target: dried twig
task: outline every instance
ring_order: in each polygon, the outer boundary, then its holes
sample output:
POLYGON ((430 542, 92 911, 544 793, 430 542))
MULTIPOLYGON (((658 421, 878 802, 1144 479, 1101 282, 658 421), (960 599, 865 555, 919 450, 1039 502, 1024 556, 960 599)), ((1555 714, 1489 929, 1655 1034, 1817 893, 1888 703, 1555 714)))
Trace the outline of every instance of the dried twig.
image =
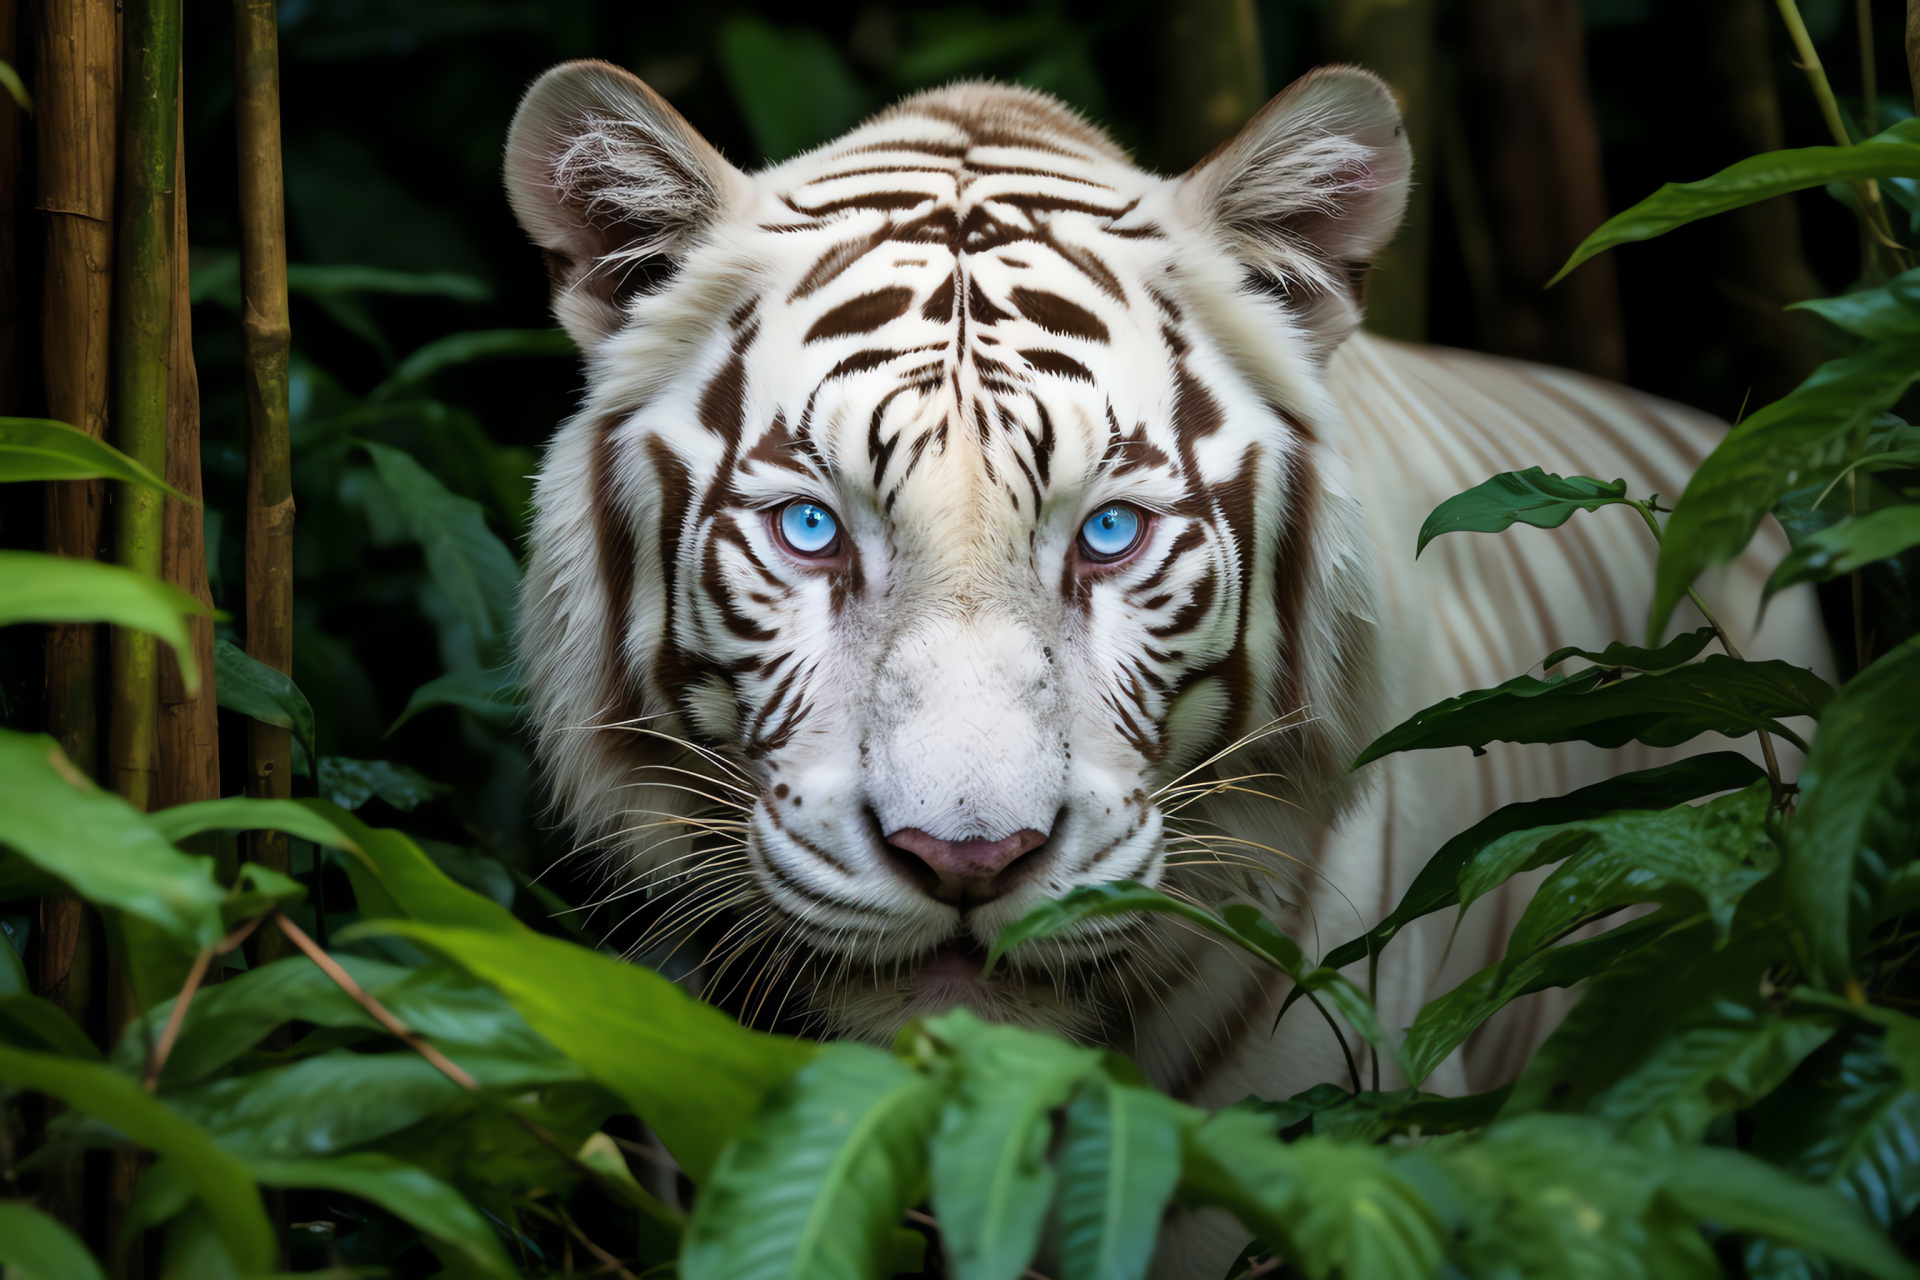
POLYGON ((455 1083, 468 1090, 479 1090, 479 1085, 475 1078, 449 1059, 430 1043, 406 1026, 380 1003, 365 992, 349 974, 283 913, 275 915, 275 923, 285 937, 319 966, 323 972, 385 1028, 419 1054, 455 1083))
POLYGON ((142 1075, 142 1087, 150 1093, 156 1090, 166 1062, 181 1030, 189 1006, 213 959, 228 954, 246 940, 266 917, 262 915, 249 920, 216 943, 201 949, 194 962, 176 1000, 161 1038, 151 1051, 142 1075))

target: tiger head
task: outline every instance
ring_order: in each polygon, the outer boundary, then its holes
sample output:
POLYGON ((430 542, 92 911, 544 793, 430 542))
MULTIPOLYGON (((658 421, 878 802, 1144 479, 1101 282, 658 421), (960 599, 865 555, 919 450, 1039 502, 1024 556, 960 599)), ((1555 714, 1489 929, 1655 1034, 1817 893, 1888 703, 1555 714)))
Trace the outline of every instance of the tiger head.
POLYGON ((1410 161, 1396 107, 1381 81, 1354 68, 1315 71, 1275 99, 1234 139, 1178 179, 1144 173, 1100 131, 1054 100, 1026 90, 972 82, 911 97, 826 146, 753 175, 735 168, 644 83, 603 62, 554 68, 526 94, 507 141, 506 181, 518 219, 547 255, 557 313, 588 361, 585 407, 559 431, 543 464, 520 627, 521 661, 539 753, 564 814, 673 938, 707 927, 709 991, 748 1014, 803 1010, 820 1030, 883 1039, 913 1015, 954 1003, 1124 1046, 1137 994, 1166 994, 1176 943, 1135 921, 1093 920, 981 977, 980 952, 1035 904, 1086 884, 1132 879, 1205 902, 1274 894, 1270 854, 1305 840, 1343 804, 1345 766, 1372 728, 1370 575, 1337 450, 1323 362, 1357 322, 1359 276, 1402 215, 1410 161))

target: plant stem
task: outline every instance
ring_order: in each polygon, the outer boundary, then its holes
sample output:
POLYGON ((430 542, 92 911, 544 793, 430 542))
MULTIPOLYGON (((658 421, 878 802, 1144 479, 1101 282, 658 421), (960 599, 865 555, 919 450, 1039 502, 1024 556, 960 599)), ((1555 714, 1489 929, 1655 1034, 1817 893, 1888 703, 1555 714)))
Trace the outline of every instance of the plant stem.
MULTIPOLYGON (((179 64, 179 0, 129 0, 125 12, 125 95, 122 133, 115 339, 115 436, 119 449, 156 474, 165 474, 170 350, 172 341, 174 254, 172 193, 176 164, 176 81, 179 64)), ((150 807, 157 773, 159 643, 150 635, 116 627, 111 638, 112 683, 107 768, 111 788, 143 809, 150 807)), ((162 573, 163 496, 142 486, 115 484, 114 556, 121 565, 157 579, 162 573)))
MULTIPOLYGON (((1695 589, 1689 585, 1686 595, 1699 611, 1730 658, 1740 662, 1745 660, 1724 628, 1695 589)), ((1785 795, 1784 785, 1771 736, 1766 730, 1756 730, 1770 782, 1776 798, 1785 795)), ((1663 545, 1664 533, 1650 508, 1645 502, 1629 499, 1628 504, 1640 513, 1658 546, 1663 545)))
MULTIPOLYGON (((242 240, 244 371, 248 418, 245 556, 245 647, 250 657, 290 675, 292 648, 292 539, 294 512, 290 473, 288 368, 290 343, 282 173, 276 15, 273 0, 236 0, 236 107, 242 240)), ((248 724, 248 794, 284 799, 291 796, 292 755, 289 731, 254 721, 248 724)), ((288 870, 289 846, 285 834, 261 832, 249 837, 249 857, 283 874, 288 870)), ((274 938, 261 939, 260 960, 270 960, 278 953, 274 938)))
POLYGON ((311 959, 331 979, 386 1029, 419 1054, 443 1074, 466 1090, 478 1090, 478 1082, 467 1072, 449 1060, 439 1050, 406 1026, 380 1003, 365 992, 343 968, 282 912, 274 916, 274 923, 292 944, 311 959))
MULTIPOLYGON (((1826 76, 1823 65, 1802 19, 1795 0, 1775 0, 1800 60, 1798 65, 1807 76, 1828 128, 1838 147, 1853 145, 1844 119, 1826 76)), ((1898 268, 1904 270, 1907 264, 1904 252, 1892 237, 1877 182, 1870 178, 1852 183, 1870 238, 1889 253, 1898 268)))
POLYGON ((1357 1094, 1362 1091, 1362 1082, 1356 1063, 1344 1034, 1329 1012, 1313 992, 1309 991, 1305 996, 1320 1014, 1335 1035, 1343 1054, 1353 1087, 1353 1091, 1357 1094))
POLYGON ((162 1036, 150 1054, 142 1075, 142 1088, 151 1093, 156 1090, 165 1065, 176 1042, 192 999, 204 979, 212 960, 230 953, 255 931, 266 917, 261 914, 231 932, 219 942, 203 948, 196 957, 172 1010, 162 1036))

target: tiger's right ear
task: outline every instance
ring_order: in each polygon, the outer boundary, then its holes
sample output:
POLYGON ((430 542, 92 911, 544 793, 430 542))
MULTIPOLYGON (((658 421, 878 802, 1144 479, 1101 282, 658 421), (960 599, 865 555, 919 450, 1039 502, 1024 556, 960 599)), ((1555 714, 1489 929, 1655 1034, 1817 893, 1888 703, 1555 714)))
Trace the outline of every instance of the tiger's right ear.
POLYGON ((652 89, 632 74, 603 61, 567 62, 546 72, 530 88, 514 116, 506 142, 505 179, 509 201, 522 227, 545 252, 554 289, 553 304, 557 318, 582 348, 589 349, 623 325, 626 301, 669 277, 706 229, 751 192, 751 183, 652 89))

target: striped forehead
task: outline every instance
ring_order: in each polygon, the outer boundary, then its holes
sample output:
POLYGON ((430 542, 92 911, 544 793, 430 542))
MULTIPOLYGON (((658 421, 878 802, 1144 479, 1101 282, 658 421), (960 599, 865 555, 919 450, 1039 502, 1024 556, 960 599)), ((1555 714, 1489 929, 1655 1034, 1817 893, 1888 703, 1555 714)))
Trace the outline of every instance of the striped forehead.
POLYGON ((754 316, 754 377, 838 469, 865 482, 889 509, 908 486, 948 483, 959 472, 975 487, 1007 492, 1017 505, 1040 504, 1060 468, 1077 475, 1098 461, 1118 401, 1129 421, 1164 394, 1169 360, 1154 308, 1140 305, 1145 274, 1164 252, 1164 235, 1144 210, 1159 184, 1090 132, 1064 133, 1053 120, 1046 134, 1012 124, 901 113, 875 121, 835 146, 765 174, 758 225, 769 286, 754 316))

